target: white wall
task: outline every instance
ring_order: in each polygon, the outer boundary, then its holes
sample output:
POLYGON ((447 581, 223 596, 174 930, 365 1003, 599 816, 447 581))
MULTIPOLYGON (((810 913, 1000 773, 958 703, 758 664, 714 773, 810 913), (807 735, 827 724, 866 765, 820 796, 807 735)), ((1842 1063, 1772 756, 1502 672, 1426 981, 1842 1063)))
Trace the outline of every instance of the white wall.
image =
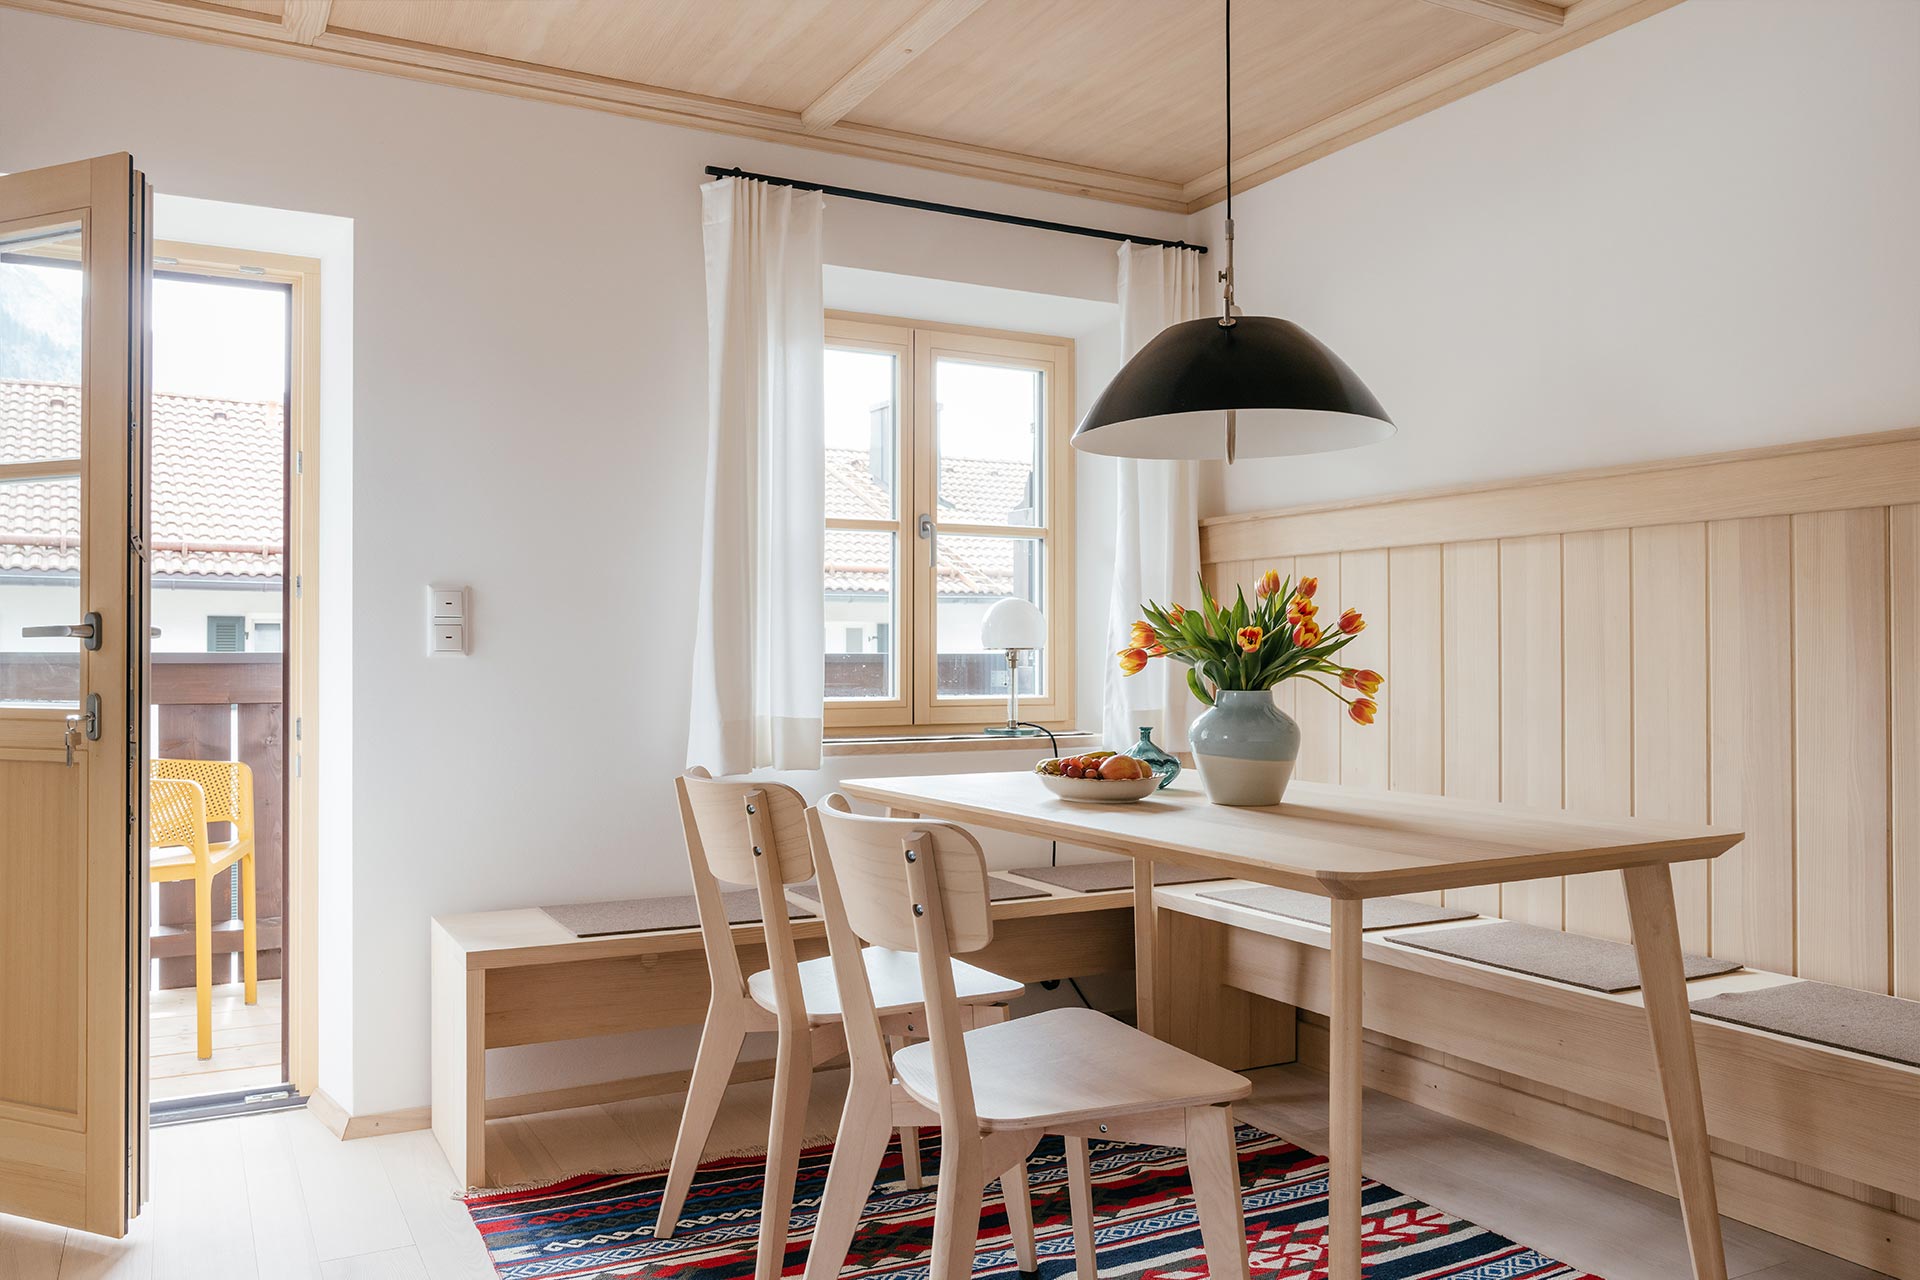
MULTIPOLYGON (((1303 324, 1353 366, 1398 422, 1401 434, 1384 445, 1316 458, 1246 462, 1212 470, 1205 508, 1215 514, 1920 425, 1920 5, 1907 0, 1692 0, 1235 198, 1240 301, 1249 312, 1282 315, 1303 324)), ((1219 235, 1220 209, 1195 214, 1188 238, 1219 235)))
MULTIPOLYGON (((322 700, 350 699, 353 733, 323 769, 323 895, 351 893, 351 952, 322 958, 351 983, 351 999, 323 1001, 322 1086, 361 1114, 420 1104, 427 1099, 426 919, 433 914, 676 890, 685 880, 669 782, 683 760, 704 444, 704 300, 697 189, 709 162, 1167 236, 1183 219, 835 156, 3 10, 0 32, 0 172, 128 149, 163 192, 351 218, 350 288, 327 288, 326 306, 352 295, 351 403, 325 407, 328 428, 350 422, 349 440, 328 446, 322 481, 349 467, 353 536, 348 562, 328 568, 322 700), (433 580, 472 584, 473 656, 432 662, 421 655, 422 586, 433 580)), ((1112 244, 836 201, 828 213, 828 260, 859 268, 1110 302, 1115 281, 1112 244)), ((1104 468, 1083 462, 1079 599, 1093 626, 1103 615, 1111 511, 1104 468)), ((539 1056, 501 1087, 534 1088, 658 1068, 649 1043, 539 1056)), ((1096 332, 1081 344, 1112 369, 1115 340, 1096 332)), ((338 942, 342 919, 328 911, 322 938, 338 942)), ((1100 387, 1082 368, 1082 403, 1100 387)))

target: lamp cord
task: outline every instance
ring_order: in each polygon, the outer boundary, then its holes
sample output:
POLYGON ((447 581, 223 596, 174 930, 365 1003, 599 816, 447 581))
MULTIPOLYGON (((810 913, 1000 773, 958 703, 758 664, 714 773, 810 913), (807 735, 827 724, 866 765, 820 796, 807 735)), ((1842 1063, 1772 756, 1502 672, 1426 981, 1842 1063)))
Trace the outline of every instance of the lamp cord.
MULTIPOLYGON (((1033 722, 1016 722, 1017 727, 1033 728, 1046 735, 1056 759, 1059 755, 1057 739, 1052 731, 1044 726, 1033 722)), ((1079 985, 1077 979, 1069 977, 1067 981, 1086 1008, 1093 1008, 1091 1002, 1079 985)), ((1050 842, 1050 865, 1057 867, 1058 849, 1057 840, 1050 842)))
MULTIPOLYGON (((1225 219, 1224 224, 1225 262, 1217 277, 1223 286, 1222 314, 1219 321, 1220 327, 1229 328, 1235 324, 1234 222, 1232 210, 1232 134, 1231 113, 1232 103, 1231 0, 1224 0, 1225 24, 1224 42, 1226 107, 1225 114, 1225 219)), ((1228 413, 1229 435, 1228 460, 1232 462, 1232 414, 1228 413)))

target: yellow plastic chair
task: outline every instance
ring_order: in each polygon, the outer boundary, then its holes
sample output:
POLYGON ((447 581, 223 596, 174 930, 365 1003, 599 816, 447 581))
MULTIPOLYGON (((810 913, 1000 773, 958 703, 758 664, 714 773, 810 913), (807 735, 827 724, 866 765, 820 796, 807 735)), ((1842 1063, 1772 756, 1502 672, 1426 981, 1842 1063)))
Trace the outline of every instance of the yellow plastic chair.
POLYGON ((160 883, 193 880, 195 887, 194 909, 197 1057, 203 1061, 212 1057, 211 980, 212 958, 212 890, 215 877, 238 863, 240 867, 245 1002, 251 1006, 257 999, 257 930, 253 785, 250 768, 239 762, 157 759, 152 761, 150 789, 150 881, 160 883), (209 841, 208 823, 233 823, 234 839, 209 841))

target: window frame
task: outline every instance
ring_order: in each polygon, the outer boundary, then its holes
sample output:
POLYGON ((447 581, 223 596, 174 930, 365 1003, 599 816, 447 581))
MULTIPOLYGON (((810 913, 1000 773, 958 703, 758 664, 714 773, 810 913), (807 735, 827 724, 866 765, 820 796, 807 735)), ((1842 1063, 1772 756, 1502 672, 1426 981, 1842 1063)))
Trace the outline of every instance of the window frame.
POLYGON ((1047 619, 1044 694, 1020 699, 1022 718, 1055 729, 1072 728, 1075 680, 1073 606, 1074 467, 1069 443, 1075 421, 1073 381, 1075 345, 1071 338, 921 322, 873 315, 828 311, 825 342, 832 348, 883 351, 896 357, 895 517, 892 521, 827 517, 825 528, 891 533, 896 547, 894 662, 895 696, 887 699, 827 700, 823 711, 827 730, 875 734, 951 733, 957 725, 984 726, 1004 719, 1005 695, 940 699, 935 693, 937 579, 917 527, 921 512, 936 515, 937 458, 934 392, 934 363, 943 357, 1037 370, 1043 379, 1039 451, 1041 521, 1029 527, 935 521, 935 535, 1037 538, 1041 547, 1041 608, 1047 619))

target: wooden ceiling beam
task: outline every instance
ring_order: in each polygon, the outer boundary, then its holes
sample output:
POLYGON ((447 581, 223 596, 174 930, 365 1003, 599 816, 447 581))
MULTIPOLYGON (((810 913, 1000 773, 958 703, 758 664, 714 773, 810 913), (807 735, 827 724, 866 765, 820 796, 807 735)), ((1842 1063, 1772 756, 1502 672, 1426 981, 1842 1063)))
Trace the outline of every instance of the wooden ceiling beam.
POLYGON ((817 132, 840 122, 866 99, 913 60, 981 7, 986 0, 931 0, 880 45, 811 102, 800 112, 801 125, 810 132, 817 132))
POLYGON ((332 0, 284 0, 282 23, 289 39, 301 45, 312 45, 327 29, 332 0))
POLYGON ((1479 17, 1514 28, 1542 34, 1548 34, 1559 31, 1566 21, 1566 9, 1543 0, 1426 0, 1431 4, 1479 17))

